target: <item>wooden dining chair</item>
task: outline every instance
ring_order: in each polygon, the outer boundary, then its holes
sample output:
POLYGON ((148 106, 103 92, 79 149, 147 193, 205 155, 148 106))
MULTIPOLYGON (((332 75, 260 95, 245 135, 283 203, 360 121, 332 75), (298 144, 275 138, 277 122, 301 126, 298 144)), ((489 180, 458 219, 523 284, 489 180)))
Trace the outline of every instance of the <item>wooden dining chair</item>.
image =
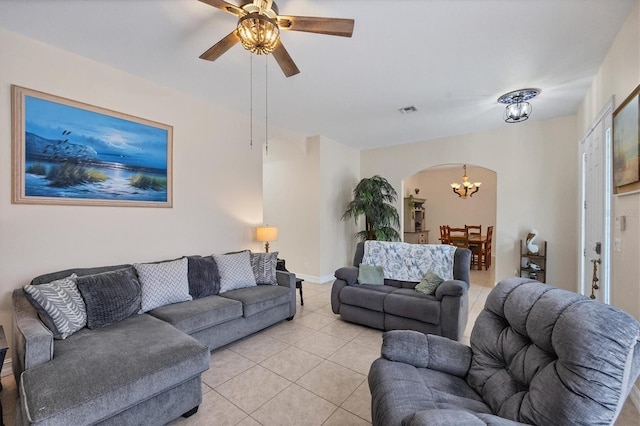
POLYGON ((450 244, 455 246, 458 248, 469 248, 469 241, 468 232, 466 228, 457 228, 449 227, 449 234, 450 244))
POLYGON ((494 226, 489 226, 487 229, 487 234, 484 246, 483 261, 484 265, 487 270, 491 267, 492 259, 492 238, 494 226))
POLYGON ((482 225, 468 225, 464 224, 469 236, 469 248, 472 252, 472 265, 477 265, 478 269, 481 269, 481 255, 482 245, 481 241, 479 241, 482 235, 482 225))
POLYGON ((440 238, 441 244, 450 244, 449 230, 449 226, 446 225, 438 227, 440 228, 440 238))

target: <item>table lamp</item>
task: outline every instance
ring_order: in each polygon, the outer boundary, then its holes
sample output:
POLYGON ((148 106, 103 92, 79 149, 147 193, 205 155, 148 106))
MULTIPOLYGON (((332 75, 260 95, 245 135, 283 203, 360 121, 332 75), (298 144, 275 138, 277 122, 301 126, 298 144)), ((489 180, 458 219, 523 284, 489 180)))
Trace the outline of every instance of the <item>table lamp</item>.
POLYGON ((269 250, 269 242, 273 241, 277 241, 278 237, 278 228, 273 226, 265 225, 266 226, 256 227, 256 233, 257 241, 261 242, 265 242, 265 250, 268 254, 269 250))

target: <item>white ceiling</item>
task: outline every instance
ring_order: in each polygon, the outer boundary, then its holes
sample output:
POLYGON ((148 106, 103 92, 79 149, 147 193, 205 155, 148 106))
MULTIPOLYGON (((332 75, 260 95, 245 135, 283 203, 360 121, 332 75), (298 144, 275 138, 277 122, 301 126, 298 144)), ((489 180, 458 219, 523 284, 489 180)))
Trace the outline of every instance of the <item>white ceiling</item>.
MULTIPOLYGON (((532 122, 575 113, 613 40, 635 1, 631 0, 279 0, 280 14, 352 18, 356 21, 352 39, 291 31, 280 34, 283 42, 302 73, 285 79, 273 58, 254 57, 254 103, 264 105, 265 62, 268 66, 269 123, 309 136, 320 134, 361 150, 522 124, 507 124, 502 121, 503 108, 495 99, 507 91, 528 87, 541 88, 541 94, 532 101, 532 122), (397 109, 412 105, 419 111, 402 116, 397 109)), ((250 107, 250 54, 237 45, 213 63, 197 57, 236 27, 235 17, 196 0, 0 0, 0 27, 31 37, 248 115, 250 107)))

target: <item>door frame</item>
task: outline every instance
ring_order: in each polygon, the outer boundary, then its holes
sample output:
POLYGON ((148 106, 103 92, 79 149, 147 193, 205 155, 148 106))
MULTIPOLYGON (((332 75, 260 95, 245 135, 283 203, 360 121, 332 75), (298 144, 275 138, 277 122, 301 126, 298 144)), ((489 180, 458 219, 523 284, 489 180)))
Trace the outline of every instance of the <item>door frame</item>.
POLYGON ((612 182, 611 146, 612 142, 612 118, 614 103, 613 95, 599 113, 579 141, 579 159, 580 169, 579 174, 580 204, 580 245, 578 267, 578 275, 579 279, 578 292, 584 295, 588 295, 592 289, 586 287, 586 240, 585 236, 586 218, 585 212, 586 194, 585 171, 585 144, 587 139, 600 123, 609 118, 610 126, 604 129, 603 148, 604 156, 603 161, 605 181, 603 186, 604 190, 603 199, 605 203, 603 219, 603 236, 600 273, 599 280, 600 286, 603 290, 603 299, 604 303, 610 304, 611 284, 611 240, 612 230, 611 226, 612 182))

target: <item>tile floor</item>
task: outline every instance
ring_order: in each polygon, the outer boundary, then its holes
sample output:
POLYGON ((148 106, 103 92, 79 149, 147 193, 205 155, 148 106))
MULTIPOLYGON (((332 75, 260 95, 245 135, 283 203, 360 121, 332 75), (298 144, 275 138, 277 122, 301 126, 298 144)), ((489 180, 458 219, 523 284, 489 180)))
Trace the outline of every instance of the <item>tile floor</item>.
MULTIPOLYGON (((323 425, 327 426, 366 425, 371 423, 370 396, 366 378, 371 362, 379 356, 382 332, 342 321, 332 313, 330 306, 331 283, 313 284, 304 282, 305 306, 299 306, 294 320, 284 322, 212 352, 210 368, 202 377, 203 400, 198 413, 188 419, 181 418, 169 424, 173 426, 200 425, 323 425)), ((470 307, 470 320, 462 342, 468 343, 471 329, 494 283, 493 271, 475 271, 471 271, 470 307)), ((2 377, 2 402, 5 425, 12 426, 17 392, 13 376, 2 377)), ((640 426, 639 413, 628 400, 616 425, 621 426, 640 426)))

